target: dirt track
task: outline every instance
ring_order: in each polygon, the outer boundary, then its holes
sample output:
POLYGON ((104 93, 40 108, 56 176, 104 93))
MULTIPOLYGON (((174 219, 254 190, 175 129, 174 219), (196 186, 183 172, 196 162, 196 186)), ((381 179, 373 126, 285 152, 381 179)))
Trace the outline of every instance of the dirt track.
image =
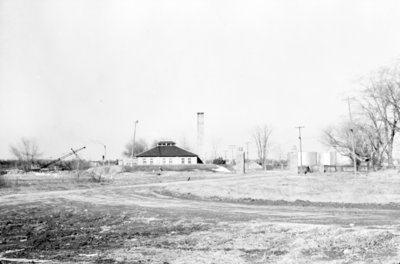
POLYGON ((75 190, 29 193, 0 196, 1 212, 2 220, 1 225, 4 236, 0 242, 0 251, 4 258, 41 259, 65 263, 69 262, 108 263, 120 262, 133 263, 214 263, 257 263, 259 259, 267 263, 311 263, 309 257, 327 258, 333 261, 342 260, 334 263, 346 263, 352 255, 346 256, 346 248, 354 248, 356 259, 362 263, 370 263, 375 258, 381 261, 396 258, 399 245, 400 210, 325 207, 320 205, 299 206, 295 203, 283 206, 246 203, 204 200, 165 195, 164 187, 175 183, 161 183, 119 187, 104 186, 87 190, 75 190), (298 243, 302 256, 292 250, 291 240, 300 236, 305 241, 312 241, 311 246, 304 248, 304 243, 298 243), (343 239, 338 242, 337 237, 348 236, 360 238, 351 246, 343 239), (364 245, 362 253, 357 253, 363 239, 376 244, 364 245), (323 232, 325 240, 319 242, 318 237, 323 232), (312 243, 330 244, 324 248, 312 243), (267 241, 275 241, 273 245, 266 245, 267 241), (262 239, 257 245, 253 245, 258 239, 262 239), (375 253, 377 246, 383 248, 375 253))
POLYGON ((217 201, 184 199, 174 196, 162 194, 159 188, 173 183, 163 183, 161 184, 148 184, 132 186, 116 187, 109 186, 88 190, 77 190, 59 191, 19 194, 0 196, 0 204, 3 206, 11 205, 16 206, 34 202, 42 202, 46 203, 55 199, 60 199, 77 202, 92 203, 98 205, 118 206, 127 207, 131 206, 157 209, 161 210, 176 211, 176 213, 188 211, 192 213, 205 214, 210 213, 220 215, 224 218, 237 217, 250 218, 261 218, 268 221, 279 221, 305 223, 330 224, 336 224, 345 225, 349 224, 366 225, 395 225, 400 224, 400 210, 378 210, 375 205, 373 209, 355 208, 341 208, 330 206, 324 207, 319 204, 308 203, 307 206, 298 206, 296 202, 285 206, 254 204, 250 202, 245 203, 230 201, 217 201))

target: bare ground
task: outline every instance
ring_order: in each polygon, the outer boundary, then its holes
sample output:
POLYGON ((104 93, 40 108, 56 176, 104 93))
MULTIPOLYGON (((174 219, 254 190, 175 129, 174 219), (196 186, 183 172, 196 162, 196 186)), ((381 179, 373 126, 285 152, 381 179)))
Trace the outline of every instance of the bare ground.
MULTIPOLYGON (((212 199, 168 191, 179 182, 147 183, 126 186, 100 185, 88 189, 27 192, 0 195, 0 263, 26 262, 73 263, 263 263, 400 263, 400 211, 397 204, 357 204, 328 203, 269 200, 249 200, 218 198, 217 192, 212 199)), ((208 180, 200 179, 187 185, 208 184, 208 180)))

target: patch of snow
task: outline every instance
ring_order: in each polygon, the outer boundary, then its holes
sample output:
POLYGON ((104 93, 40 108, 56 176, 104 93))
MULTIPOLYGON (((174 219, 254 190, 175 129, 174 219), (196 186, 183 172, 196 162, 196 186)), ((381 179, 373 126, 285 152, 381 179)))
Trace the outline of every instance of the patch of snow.
POLYGON ((227 173, 232 172, 227 169, 227 168, 220 166, 216 167, 218 168, 212 169, 214 172, 229 172, 227 173))

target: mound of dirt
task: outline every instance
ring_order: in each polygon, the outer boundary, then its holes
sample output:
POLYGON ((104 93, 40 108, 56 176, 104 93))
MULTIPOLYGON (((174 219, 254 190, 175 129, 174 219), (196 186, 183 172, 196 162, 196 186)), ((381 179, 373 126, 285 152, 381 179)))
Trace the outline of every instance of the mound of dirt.
POLYGON ((94 167, 87 170, 85 171, 90 173, 92 172, 96 174, 104 175, 107 174, 116 174, 124 172, 124 167, 122 166, 117 165, 114 165, 110 166, 104 166, 94 167))

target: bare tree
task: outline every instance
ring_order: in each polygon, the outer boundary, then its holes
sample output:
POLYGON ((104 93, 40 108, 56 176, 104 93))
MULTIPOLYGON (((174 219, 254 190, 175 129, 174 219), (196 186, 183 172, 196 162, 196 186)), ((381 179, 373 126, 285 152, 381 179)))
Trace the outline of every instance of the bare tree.
POLYGON ((369 76, 361 82, 363 87, 357 101, 356 118, 354 128, 347 123, 343 123, 335 128, 330 128, 324 131, 324 139, 325 143, 336 148, 342 154, 349 156, 351 143, 350 138, 354 134, 356 149, 356 155, 357 161, 368 160, 375 166, 380 166, 383 162, 387 162, 389 166, 393 166, 393 148, 395 136, 400 129, 400 64, 398 63, 388 67, 384 67, 369 76))
MULTIPOLYGON (((144 139, 140 139, 135 142, 134 155, 136 155, 145 151, 148 150, 148 146, 145 140, 144 139)), ((124 149, 123 155, 126 157, 132 157, 132 148, 133 142, 128 142, 125 146, 125 151, 124 149)))
POLYGON ((355 155, 357 166, 362 162, 367 162, 374 167, 380 167, 383 160, 383 144, 375 127, 369 123, 358 120, 352 124, 348 122, 341 123, 339 126, 327 128, 323 133, 323 143, 336 149, 341 154, 348 157, 352 160, 354 159, 352 152, 352 137, 354 134, 355 146, 355 155))
POLYGON ((384 154, 389 166, 393 166, 393 147, 395 135, 399 129, 400 117, 400 72, 398 68, 398 64, 393 65, 395 66, 382 68, 379 72, 369 78, 367 82, 364 85, 363 96, 360 105, 365 116, 373 123, 377 133, 384 147, 384 154))
POLYGON ((264 170, 266 169, 266 164, 267 152, 269 145, 270 136, 272 132, 272 130, 269 126, 265 125, 263 125, 255 128, 253 134, 253 138, 257 147, 258 157, 259 161, 261 165, 264 170))
POLYGON ((10 152, 23 164, 26 171, 30 170, 34 162, 42 155, 39 151, 39 149, 35 141, 30 139, 24 138, 22 138, 20 143, 14 146, 10 146, 10 152))

